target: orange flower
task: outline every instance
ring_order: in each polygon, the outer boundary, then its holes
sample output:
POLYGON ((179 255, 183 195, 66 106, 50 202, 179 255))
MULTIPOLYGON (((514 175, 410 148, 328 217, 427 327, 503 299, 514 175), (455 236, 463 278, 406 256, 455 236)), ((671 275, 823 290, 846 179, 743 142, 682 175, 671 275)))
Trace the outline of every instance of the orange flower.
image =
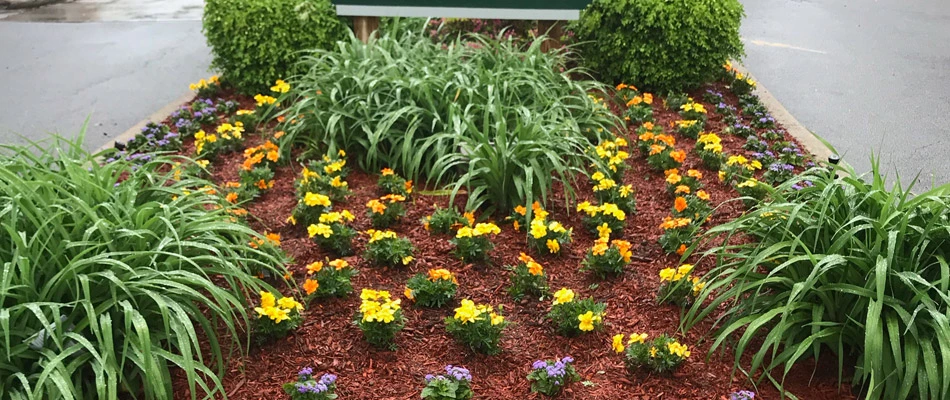
POLYGON ((648 131, 638 136, 639 141, 648 141, 654 139, 655 135, 651 132, 648 131))
POLYGON ((686 245, 685 244, 681 244, 679 248, 676 251, 677 254, 681 256, 684 254, 687 249, 686 245))
POLYGON ((675 150, 670 153, 671 158, 679 163, 683 163, 685 161, 686 155, 685 151, 681 150, 675 150))
POLYGON ((675 201, 674 202, 674 207, 676 211, 681 213, 682 212, 688 207, 687 202, 685 198, 683 197, 676 197, 675 201))
POLYGON ((674 193, 677 194, 683 193, 684 194, 689 194, 691 191, 689 187, 685 185, 681 185, 677 186, 674 193))
POLYGON ((317 261, 306 266, 307 270, 307 274, 313 274, 318 272, 321 271, 324 265, 322 261, 317 261))
POLYGON ((365 205, 375 214, 383 214, 387 208, 385 204, 376 199, 372 199, 365 205))
POLYGON ((317 280, 307 279, 304 284, 303 287, 307 295, 313 294, 318 288, 319 284, 317 280))
POLYGON ((273 243, 271 244, 277 245, 275 246, 280 246, 281 241, 281 237, 279 233, 266 233, 265 235, 266 239, 267 239, 273 243))
POLYGON ((668 134, 661 134, 656 136, 656 140, 660 141, 671 147, 675 146, 676 141, 674 137, 668 134))
POLYGON ((649 131, 651 131, 654 129, 654 125, 653 123, 648 121, 649 122, 644 122, 642 125, 643 128, 649 131))
POLYGON ((696 192, 696 196, 700 199, 703 200, 708 201, 710 198, 709 194, 705 191, 703 190, 699 190, 696 192))
POLYGON ((242 185, 238 182, 230 181, 225 183, 225 187, 228 188, 238 188, 242 185))
POLYGON ((284 136, 285 132, 283 131, 278 131, 274 133, 273 137, 276 139, 278 139, 284 136))
POLYGON ((702 179, 703 176, 701 172, 697 170, 693 169, 689 169, 687 172, 687 176, 697 179, 702 179))
POLYGON ((655 155, 663 152, 666 148, 665 146, 656 144, 654 144, 650 146, 650 150, 649 155, 655 155))
POLYGON ((271 161, 273 162, 277 162, 279 158, 279 153, 276 151, 271 151, 267 152, 266 158, 271 161))
POLYGON ((231 203, 235 203, 238 201, 238 197, 237 193, 231 192, 226 195, 226 200, 231 203))
POLYGON ((679 174, 674 172, 673 174, 669 174, 666 178, 666 182, 672 185, 675 185, 679 183, 682 179, 682 178, 679 174))
POLYGON ((385 168, 381 170, 381 175, 383 176, 394 175, 394 171, 392 169, 388 168, 385 168))
POLYGON ((285 116, 281 115, 276 118, 278 122, 279 123, 283 123, 285 120, 285 116))

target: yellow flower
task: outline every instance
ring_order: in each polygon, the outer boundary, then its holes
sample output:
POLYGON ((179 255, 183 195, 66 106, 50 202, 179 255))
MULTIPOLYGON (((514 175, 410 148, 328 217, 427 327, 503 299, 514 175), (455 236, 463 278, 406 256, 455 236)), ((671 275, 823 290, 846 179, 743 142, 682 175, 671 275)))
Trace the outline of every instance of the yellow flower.
POLYGON ((554 295, 553 305, 557 305, 572 302, 575 296, 574 292, 570 289, 566 288, 562 288, 555 292, 554 295))
POLYGON ((625 349, 625 347, 623 343, 624 335, 625 334, 617 334, 612 337, 612 346, 613 350, 617 353, 622 353, 625 349))
POLYGON ((530 228, 530 232, 532 236, 536 239, 541 239, 547 235, 547 228, 543 220, 535 218, 531 223, 530 228))
POLYGON ((710 196, 709 195, 706 191, 702 190, 699 190, 696 192, 696 196, 700 199, 706 201, 710 200, 710 196))
POLYGON ((726 175, 725 171, 721 171, 721 169, 718 173, 718 177, 720 182, 721 182, 725 181, 726 175))
POLYGON ((290 297, 283 297, 277 301, 277 307, 287 310, 292 310, 294 309, 299 310, 303 310, 303 305, 290 297))
POLYGON ((258 107, 264 106, 265 104, 267 105, 271 105, 275 103, 277 99, 271 96, 270 96, 259 94, 258 94, 254 96, 254 100, 256 101, 258 107))
POLYGON ((355 216, 347 210, 343 210, 341 213, 342 216, 346 221, 351 222, 355 219, 355 216))
POLYGON ((457 231, 456 238, 474 237, 473 236, 473 229, 469 227, 462 227, 457 231))
POLYGON ((595 323, 601 320, 601 315, 596 315, 591 311, 589 311, 584 314, 578 316, 578 320, 580 321, 578 328, 582 331, 593 331, 595 323))
POLYGON ((272 293, 264 291, 260 291, 261 301, 261 307, 265 308, 272 307, 276 306, 276 298, 272 293))
POLYGON ((480 223, 475 226, 474 231, 474 236, 480 236, 490 234, 494 234, 496 235, 500 233, 500 228, 492 223, 480 223))
POLYGON ((415 257, 411 256, 406 256, 401 259, 403 265, 407 265, 413 261, 415 257))
POLYGON ((454 319, 458 320, 463 323, 468 323, 475 322, 476 317, 478 317, 481 313, 475 305, 473 301, 469 299, 462 299, 461 302, 461 306, 455 309, 454 319))
POLYGON ((678 281, 687 276, 692 271, 693 267, 691 264, 684 264, 679 267, 678 267, 676 271, 676 275, 673 277, 673 281, 678 281))
POLYGON ((504 317, 495 313, 490 313, 490 322, 492 326, 494 326, 500 324, 504 322, 504 317))
POLYGON ((293 224, 291 225, 296 225, 297 223, 297 222, 296 218, 292 215, 286 219, 286 222, 293 224))
POLYGON ((386 239, 393 239, 397 238, 397 233, 390 231, 382 231, 370 230, 366 232, 370 235, 369 243, 374 243, 374 242, 386 239))
POLYGON ((759 184, 758 183, 757 179, 753 178, 751 178, 737 185, 737 187, 744 188, 751 188, 755 187, 759 184))
POLYGON ((282 80, 278 79, 275 85, 270 88, 271 91, 279 93, 285 93, 289 92, 290 88, 289 84, 282 80))
POLYGON ((321 224, 312 225, 308 226, 308 234, 310 238, 312 238, 317 235, 321 235, 325 238, 329 238, 333 233, 332 229, 330 226, 321 223, 321 224))
POLYGON ((330 183, 332 187, 344 187, 348 186, 348 183, 344 181, 339 177, 341 176, 336 176, 332 179, 330 183))
POLYGON ((673 278, 676 274, 676 270, 672 268, 664 268, 659 272, 659 276, 661 280, 661 282, 668 282, 666 281, 672 282, 673 278))
POLYGON ((657 348, 655 347, 651 347, 650 350, 650 356, 651 358, 655 358, 657 353, 657 348))
POLYGON ((307 192, 304 197, 304 203, 308 206, 313 207, 318 206, 329 207, 331 204, 330 200, 328 196, 316 193, 307 192))
POLYGON ((667 344, 667 348, 670 353, 677 356, 681 358, 688 358, 691 354, 687 346, 675 341, 667 344))
POLYGON ((385 168, 381 170, 381 175, 384 176, 389 176, 394 175, 394 171, 392 169, 388 168, 385 168))
POLYGON ((603 172, 599 171, 598 171, 591 175, 591 179, 594 181, 600 181, 606 178, 603 172))
POLYGON ((648 337, 648 334, 644 333, 639 333, 641 334, 632 333, 634 334, 630 334, 627 344, 641 343, 645 343, 645 341, 648 337))
POLYGON ((595 229, 597 229, 599 238, 609 238, 609 236, 612 232, 607 223, 602 224, 595 229))
POLYGON ((560 246, 558 241, 553 239, 548 239, 546 243, 547 248, 548 248, 550 253, 555 254, 553 253, 558 253, 560 250, 560 246))
POLYGON ((348 262, 342 259, 338 259, 329 262, 329 265, 333 266, 336 270, 340 270, 349 266, 348 262))

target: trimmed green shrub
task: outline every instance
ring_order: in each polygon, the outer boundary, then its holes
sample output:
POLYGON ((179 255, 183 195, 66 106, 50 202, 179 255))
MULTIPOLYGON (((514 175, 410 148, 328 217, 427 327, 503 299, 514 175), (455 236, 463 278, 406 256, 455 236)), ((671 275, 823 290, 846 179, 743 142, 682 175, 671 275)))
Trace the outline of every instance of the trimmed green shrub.
POLYGON ((164 157, 142 158, 140 165, 121 159, 100 166, 94 156, 82 151, 80 142, 57 141, 53 150, 4 146, 0 164, 0 305, 0 399, 110 399, 123 398, 172 399, 171 371, 180 371, 193 398, 217 398, 225 396, 220 380, 229 354, 247 342, 248 294, 273 288, 254 277, 253 270, 281 276, 285 259, 273 248, 251 249, 247 243, 264 238, 246 226, 233 221, 222 199, 205 188, 210 182, 182 175, 177 182, 164 157))
POLYGON ((235 86, 241 92, 251 94, 264 91, 278 79, 285 79, 304 71, 296 66, 301 50, 330 49, 337 40, 344 38, 347 31, 346 21, 337 17, 334 6, 327 0, 206 0, 203 20, 203 30, 213 55, 211 67, 221 71, 225 81, 235 86))
POLYGON ((739 0, 594 0, 582 14, 581 19, 572 24, 585 67, 600 75, 603 80, 617 83, 626 82, 651 91, 682 90, 714 79, 726 61, 743 55, 743 46, 740 40, 739 29, 744 12, 739 0))
POLYGON ((842 169, 840 179, 823 169, 813 169, 770 190, 771 203, 763 203, 731 222, 710 229, 705 238, 719 244, 704 255, 718 262, 705 279, 708 283, 698 299, 712 298, 711 302, 697 302, 684 315, 684 328, 695 327, 702 319, 713 318, 715 340, 709 352, 728 344, 735 346, 735 363, 744 373, 781 382, 794 364, 830 351, 839 368, 839 377, 852 366, 855 374, 851 384, 863 399, 950 399, 950 263, 950 184, 914 196, 898 182, 891 189, 882 176, 874 159, 870 182, 860 178, 851 169, 842 169), (751 354, 751 370, 741 361, 747 349, 751 354))

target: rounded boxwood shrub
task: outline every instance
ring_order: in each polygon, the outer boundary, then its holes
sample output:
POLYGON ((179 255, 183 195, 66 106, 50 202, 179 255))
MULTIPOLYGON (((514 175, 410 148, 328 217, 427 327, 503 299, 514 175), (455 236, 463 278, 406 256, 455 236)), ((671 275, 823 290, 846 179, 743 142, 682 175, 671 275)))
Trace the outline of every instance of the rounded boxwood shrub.
POLYGON ((744 53, 738 30, 745 11, 738 0, 594 0, 572 27, 578 42, 577 48, 586 67, 600 75, 603 80, 629 83, 654 91, 679 90, 697 85, 713 79, 728 59, 740 57, 744 53))
POLYGON ((203 22, 203 31, 212 50, 213 57, 211 67, 220 71, 227 82, 237 87, 241 92, 254 93, 265 90, 276 80, 286 78, 300 72, 296 64, 301 50, 328 49, 337 41, 345 37, 347 30, 346 22, 336 16, 335 7, 327 0, 206 0, 203 22))

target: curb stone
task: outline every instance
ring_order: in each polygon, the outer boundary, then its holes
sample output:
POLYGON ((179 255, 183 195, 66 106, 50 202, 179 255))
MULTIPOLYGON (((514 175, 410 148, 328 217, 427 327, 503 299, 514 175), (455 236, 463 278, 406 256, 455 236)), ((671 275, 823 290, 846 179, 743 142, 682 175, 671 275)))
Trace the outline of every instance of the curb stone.
MULTIPOLYGON (((806 151, 812 154, 815 158, 816 163, 827 162, 829 156, 837 153, 824 143, 812 132, 799 122, 757 79, 757 84, 754 92, 768 109, 772 115, 786 130, 789 134, 793 137, 804 147, 806 151)), ((743 74, 753 76, 744 65, 737 63, 733 63, 734 67, 743 74)))
POLYGON ((98 153, 108 149, 113 148, 116 142, 126 142, 133 138, 150 122, 160 123, 183 105, 193 100, 197 95, 193 92, 189 92, 163 107, 145 119, 137 123, 127 130, 117 136, 110 138, 108 142, 93 152, 98 153))
POLYGON ((65 0, 0 0, 0 10, 19 10, 35 8, 62 2, 65 0))

